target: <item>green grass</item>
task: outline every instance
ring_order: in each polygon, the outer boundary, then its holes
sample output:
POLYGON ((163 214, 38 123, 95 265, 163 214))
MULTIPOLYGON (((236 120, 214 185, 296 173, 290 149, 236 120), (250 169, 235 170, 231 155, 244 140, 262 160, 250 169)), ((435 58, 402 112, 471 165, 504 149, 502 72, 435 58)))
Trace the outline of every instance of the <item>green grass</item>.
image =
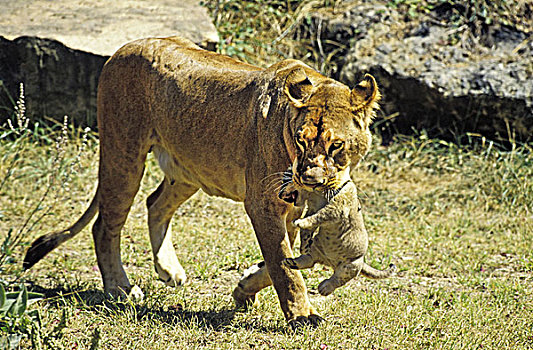
MULTIPOLYGON (((400 137, 389 147, 380 146, 377 139, 370 153, 353 174, 359 190, 370 240, 367 262, 381 269, 393 261, 399 268, 398 276, 387 280, 374 281, 358 278, 326 298, 316 292, 317 285, 332 272, 320 267, 303 271, 311 300, 326 321, 316 329, 305 328, 293 333, 287 328, 272 287, 259 293, 260 305, 247 312, 235 311, 231 293, 243 271, 262 258, 251 225, 241 204, 199 193, 180 207, 173 220, 175 248, 190 280, 183 288, 171 289, 159 282, 154 272, 147 230, 145 200, 163 176, 153 160, 149 158, 143 183, 122 233, 122 258, 131 281, 140 286, 145 294, 144 301, 120 303, 105 301, 89 228, 53 252, 27 273, 21 273, 21 259, 29 243, 38 236, 67 225, 82 214, 96 190, 98 140, 92 136, 80 159, 76 158, 81 141, 73 130, 65 149, 64 162, 80 161, 69 180, 68 190, 58 186, 42 205, 37 204, 57 172, 54 166, 56 132, 37 126, 17 153, 12 139, 0 138, 0 179, 4 178, 12 161, 17 162, 8 183, 0 189, 0 242, 11 229, 18 230, 31 212, 36 211, 36 218, 48 211, 25 236, 0 271, 0 280, 24 280, 31 291, 44 293, 47 298, 29 307, 40 312, 42 338, 53 349, 397 349, 533 349, 533 158, 531 145, 519 145, 506 152, 483 140, 462 146, 429 139, 423 134, 413 137, 400 137)), ((343 1, 219 1, 209 0, 207 5, 216 17, 221 39, 220 51, 256 64, 266 65, 285 57, 302 58, 312 65, 315 54, 308 43, 297 40, 295 23, 316 7, 338 8, 343 1)), ((393 1, 400 8, 424 10, 426 1, 393 1)), ((24 337, 20 348, 31 348, 30 341, 24 337)))
MULTIPOLYGON (((33 306, 41 312, 43 333, 51 333, 66 312, 67 325, 50 340, 55 348, 102 349, 166 349, 170 348, 243 349, 271 348, 278 349, 351 349, 355 348, 394 349, 412 348, 421 349, 524 349, 533 347, 533 224, 532 216, 533 200, 533 155, 526 145, 510 151, 502 151, 482 145, 462 147, 422 137, 402 138, 387 149, 377 144, 354 174, 361 196, 371 241, 367 261, 377 267, 384 267, 392 260, 400 269, 398 276, 388 280, 374 281, 358 278, 328 297, 317 295, 316 286, 332 272, 319 267, 304 272, 312 302, 328 322, 316 329, 304 329, 295 333, 287 329, 273 288, 260 292, 261 305, 247 312, 235 312, 231 293, 244 269, 262 259, 251 226, 241 204, 199 193, 181 207, 174 217, 175 247, 189 277, 187 285, 174 291, 155 279, 147 232, 144 200, 162 176, 153 159, 149 160, 143 184, 122 234, 122 256, 130 279, 142 288, 147 297, 139 303, 113 303, 104 301, 89 228, 59 248, 23 276, 31 290, 44 293, 48 298, 33 306)), ((54 145, 33 143, 25 152, 10 183, 0 195, 0 233, 19 225, 41 194, 50 165, 46 160, 54 153, 54 145)), ((39 235, 58 227, 63 227, 83 212, 96 186, 97 144, 93 138, 81 159, 81 168, 72 178, 69 191, 24 240, 26 244, 39 235)), ((4 277, 8 280, 19 274, 20 259, 26 246, 20 245, 4 277)), ((5 155, 12 144, 4 140, 0 144, 0 153, 5 155)), ((76 143, 68 143, 67 157, 76 155, 76 143)), ((30 346, 23 340, 22 348, 30 346)))

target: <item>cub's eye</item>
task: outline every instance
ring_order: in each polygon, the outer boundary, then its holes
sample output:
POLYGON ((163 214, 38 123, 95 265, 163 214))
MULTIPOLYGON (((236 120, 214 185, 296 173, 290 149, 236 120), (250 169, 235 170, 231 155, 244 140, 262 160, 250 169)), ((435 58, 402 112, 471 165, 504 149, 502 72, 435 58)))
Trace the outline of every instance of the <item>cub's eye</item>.
POLYGON ((332 143, 329 148, 328 151, 329 155, 334 155, 332 154, 336 153, 344 147, 344 142, 342 141, 337 141, 333 143, 332 143))

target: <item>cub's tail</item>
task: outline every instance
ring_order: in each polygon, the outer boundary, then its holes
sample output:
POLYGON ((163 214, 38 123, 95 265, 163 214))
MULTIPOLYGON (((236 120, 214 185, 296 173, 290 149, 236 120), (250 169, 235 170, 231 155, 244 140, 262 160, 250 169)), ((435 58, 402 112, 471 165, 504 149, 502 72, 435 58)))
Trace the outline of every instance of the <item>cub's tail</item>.
POLYGON ((396 266, 394 264, 390 264, 388 269, 384 270, 380 270, 376 269, 365 263, 363 263, 363 266, 361 270, 361 274, 366 277, 368 278, 375 279, 382 279, 390 277, 395 274, 396 270, 396 266))
POLYGON ((90 205, 83 215, 70 227, 64 230, 47 234, 40 237, 34 241, 26 253, 23 263, 23 269, 25 270, 29 269, 50 252, 61 244, 77 235, 94 217, 98 211, 98 189, 90 205))

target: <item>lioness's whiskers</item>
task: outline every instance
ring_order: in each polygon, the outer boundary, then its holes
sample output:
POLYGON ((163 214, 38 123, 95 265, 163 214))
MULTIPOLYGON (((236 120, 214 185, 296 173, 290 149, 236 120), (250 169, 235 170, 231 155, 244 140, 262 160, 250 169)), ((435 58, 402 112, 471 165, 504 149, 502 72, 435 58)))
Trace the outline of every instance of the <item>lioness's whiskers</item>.
POLYGON ((269 182, 265 187, 265 192, 272 190, 280 185, 283 181, 280 177, 269 182))
POLYGON ((262 183, 267 180, 275 176, 277 176, 285 174, 285 172, 275 172, 277 173, 273 173, 266 176, 262 179, 261 178, 260 183, 262 183))
POLYGON ((277 187, 273 189, 274 193, 278 193, 282 191, 282 189, 285 189, 287 187, 288 183, 283 183, 277 187))
POLYGON ((333 191, 329 188, 327 188, 326 191, 325 196, 327 201, 330 202, 333 197, 333 191))
POLYGON ((283 171, 285 172, 278 172, 270 174, 264 177, 260 182, 260 183, 264 183, 265 181, 269 181, 268 182, 265 187, 264 193, 273 191, 277 189, 279 191, 281 185, 279 184, 285 184, 285 186, 292 181, 292 172, 288 171, 283 171))
POLYGON ((292 181, 292 173, 291 176, 287 176, 288 172, 284 172, 282 177, 274 180, 269 183, 266 187, 264 193, 274 191, 272 192, 278 193, 286 188, 292 181))

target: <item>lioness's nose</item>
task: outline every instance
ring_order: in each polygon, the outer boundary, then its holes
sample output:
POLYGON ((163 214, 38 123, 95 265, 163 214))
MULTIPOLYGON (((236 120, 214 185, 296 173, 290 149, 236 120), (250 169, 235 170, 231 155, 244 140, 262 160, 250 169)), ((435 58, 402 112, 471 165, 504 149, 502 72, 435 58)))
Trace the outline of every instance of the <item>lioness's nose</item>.
POLYGON ((313 186, 321 185, 325 183, 327 179, 326 180, 325 171, 320 167, 316 166, 314 167, 310 167, 305 170, 300 177, 301 180, 304 185, 313 186))

